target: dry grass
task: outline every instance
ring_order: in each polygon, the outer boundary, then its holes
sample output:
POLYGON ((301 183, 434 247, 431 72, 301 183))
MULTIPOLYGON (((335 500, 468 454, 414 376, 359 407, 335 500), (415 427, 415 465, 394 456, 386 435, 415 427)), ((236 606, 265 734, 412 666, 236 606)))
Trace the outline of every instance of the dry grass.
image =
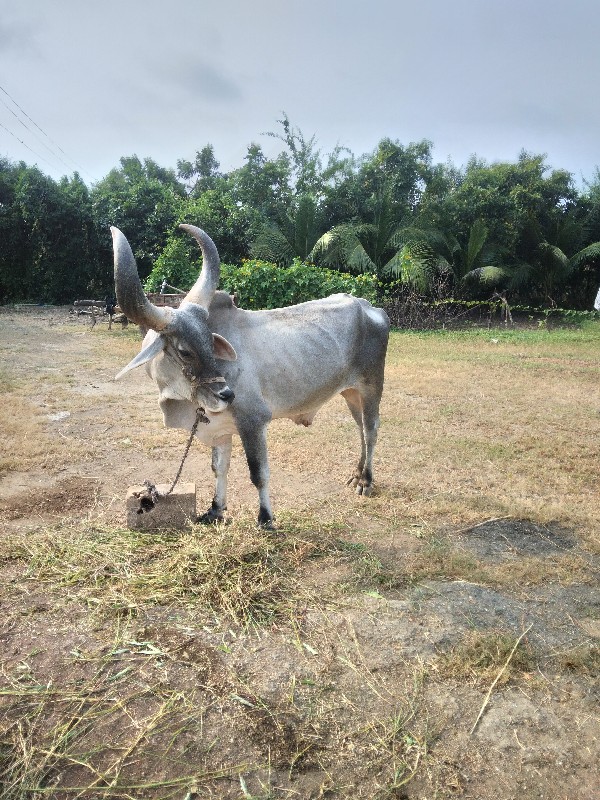
POLYGON ((0 690, 0 699, 9 700, 0 752, 0 783, 4 800, 19 800, 32 797, 90 797, 135 799, 152 792, 163 798, 183 797, 186 789, 246 770, 247 764, 230 765, 224 770, 206 768, 192 773, 184 772, 160 779, 145 778, 133 775, 130 766, 142 752, 147 757, 151 752, 159 771, 164 764, 170 764, 169 751, 183 735, 201 725, 202 710, 192 703, 193 696, 167 690, 159 685, 136 687, 129 673, 136 669, 149 651, 138 648, 137 664, 118 669, 123 651, 115 648, 105 656, 94 660, 90 678, 55 687, 38 685, 31 675, 23 674, 9 678, 6 688, 0 690))
MULTIPOLYGON (((564 586, 569 584, 595 582, 594 574, 590 573, 588 560, 576 555, 564 555, 537 557, 522 556, 517 560, 501 564, 485 563, 474 554, 454 545, 449 537, 428 537, 423 547, 415 554, 407 557, 399 568, 390 574, 380 565, 380 573, 377 578, 380 583, 398 586, 419 583, 430 579, 461 580, 497 587, 536 587, 551 581, 564 586)), ((376 569, 372 575, 376 578, 376 569)))
POLYGON ((15 372, 5 366, 0 369, 0 391, 3 399, 0 408, 0 426, 3 438, 3 445, 0 451, 0 477, 13 471, 30 469, 34 466, 43 466, 51 458, 56 455, 60 448, 53 443, 46 429, 46 420, 38 406, 31 401, 31 389, 16 377, 15 372))
MULTIPOLYGON (((0 374, 6 447, 0 467, 10 475, 44 475, 49 485, 36 496, 49 502, 27 518, 27 498, 8 494, 0 506, 8 535, 0 536, 0 602, 5 613, 0 680, 0 787, 7 800, 106 798, 374 798, 477 796, 484 800, 525 794, 515 782, 503 794, 484 764, 504 759, 509 780, 535 765, 535 780, 555 781, 554 761, 535 758, 534 742, 524 762, 507 747, 477 759, 475 736, 460 752, 451 744, 464 739, 482 707, 483 692, 524 688, 558 715, 570 708, 560 683, 564 671, 583 699, 599 667, 595 644, 559 646, 549 659, 526 639, 515 644, 520 631, 494 628, 439 631, 440 621, 411 603, 415 586, 462 581, 526 601, 528 592, 575 586, 587 591, 597 580, 593 558, 599 552, 597 502, 600 425, 599 325, 568 331, 392 334, 375 471, 377 494, 367 502, 344 488, 357 450, 357 433, 342 400, 333 400, 308 432, 285 423, 271 426, 270 447, 277 535, 255 529, 256 500, 237 444, 232 465, 229 524, 155 533, 125 530, 119 522, 125 487, 146 477, 173 476, 186 436, 162 429, 153 390, 141 377, 113 386, 112 376, 138 349, 136 333, 61 324, 44 330, 45 351, 20 338, 18 355, 0 374), (492 518, 525 519, 570 530, 574 547, 540 554, 511 550, 507 559, 487 560, 468 544, 469 528, 492 518), (66 409, 71 417, 54 428, 45 415, 66 409), (547 680, 525 682, 542 661, 547 680), (76 506, 67 507, 64 491, 79 495, 76 506)), ((184 477, 193 475, 208 503, 211 479, 208 452, 194 447, 184 477)), ((576 786, 584 786, 589 771, 582 754, 571 760, 576 786)), ((585 729, 584 699, 563 725, 585 729)), ((583 614, 589 630, 595 630, 594 605, 583 614)), ((0 348, 15 355, 7 339, 0 348)))
POLYGON ((439 335, 402 334, 393 339, 384 404, 381 455, 385 465, 395 459, 398 481, 407 504, 414 503, 426 518, 445 516, 459 523, 480 519, 483 506, 495 516, 505 514, 546 522, 558 519, 598 533, 594 502, 598 486, 596 441, 600 432, 599 370, 597 361, 598 327, 592 327, 579 331, 558 332, 552 335, 485 332, 439 335), (394 453, 387 444, 400 447, 394 453))
POLYGON ((562 668, 570 672, 581 673, 596 678, 600 677, 600 649, 597 644, 590 644, 577 647, 564 654, 560 660, 562 668))
POLYGON ((197 526, 186 532, 145 532, 91 525, 60 525, 14 535, 0 544, 0 561, 20 562, 23 566, 25 578, 51 590, 65 590, 82 598, 99 614, 136 614, 139 608, 157 605, 190 604, 209 615, 225 616, 231 624, 246 628, 291 615, 296 607, 310 598, 296 576, 305 562, 328 555, 335 555, 338 561, 353 562, 354 554, 339 539, 340 531, 336 525, 308 525, 301 520, 280 527, 276 536, 268 537, 249 518, 231 525, 197 526))
MULTIPOLYGON (((436 664, 437 674, 441 677, 470 682, 478 686, 486 686, 497 676, 509 657, 515 644, 515 637, 502 631, 470 631, 448 652, 438 658, 436 664)), ((535 660, 530 646, 521 641, 510 660, 508 666, 502 673, 497 685, 504 685, 521 673, 530 673, 535 667, 535 660)))

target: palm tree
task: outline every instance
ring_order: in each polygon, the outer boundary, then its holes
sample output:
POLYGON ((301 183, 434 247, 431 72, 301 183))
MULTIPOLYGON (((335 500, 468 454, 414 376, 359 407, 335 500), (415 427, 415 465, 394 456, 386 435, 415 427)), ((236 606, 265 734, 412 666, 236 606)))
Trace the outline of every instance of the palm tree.
POLYGON ((506 283, 507 277, 506 268, 496 264, 498 257, 489 244, 489 230, 483 219, 477 219, 469 228, 467 241, 463 246, 454 234, 434 234, 432 245, 440 257, 442 267, 452 276, 456 293, 471 293, 481 289, 490 290, 501 286, 506 283))
POLYGON ((425 246, 424 232, 408 226, 398 219, 397 210, 390 193, 384 189, 372 196, 372 222, 350 222, 337 225, 318 239, 308 257, 330 268, 347 270, 353 272, 371 272, 381 280, 394 278, 424 291, 428 286, 437 263, 433 252, 425 246))
POLYGON ((389 196, 383 192, 378 199, 372 223, 348 223, 336 226, 319 239, 310 256, 327 266, 337 268, 341 266, 355 272, 367 271, 374 273, 381 279, 394 279, 421 292, 430 290, 435 279, 441 277, 449 278, 459 291, 473 291, 476 287, 495 288, 507 281, 507 270, 494 264, 495 257, 488 247, 488 228, 482 220, 476 220, 470 230, 466 246, 462 247, 456 236, 438 229, 419 225, 419 218, 397 222, 389 196))
POLYGON ((295 204, 295 208, 279 223, 271 221, 265 224, 251 246, 251 254, 256 258, 273 262, 281 266, 288 266, 296 256, 305 261, 309 256, 321 232, 319 211, 316 200, 310 195, 306 194, 300 196, 295 204))
POLYGON ((512 267, 508 272, 508 287, 517 290, 527 287, 535 293, 539 301, 555 306, 557 294, 574 274, 589 264, 600 259, 600 242, 593 243, 583 248, 569 257, 560 247, 544 240, 538 243, 527 262, 522 262, 512 267))

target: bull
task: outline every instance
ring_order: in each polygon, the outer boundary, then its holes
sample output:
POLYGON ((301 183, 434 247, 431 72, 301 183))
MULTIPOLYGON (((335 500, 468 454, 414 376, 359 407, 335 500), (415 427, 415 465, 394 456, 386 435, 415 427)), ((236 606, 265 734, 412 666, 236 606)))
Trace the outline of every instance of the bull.
POLYGON ((214 243, 203 230, 188 224, 179 226, 195 238, 204 258, 199 278, 177 309, 152 305, 143 291, 133 253, 122 231, 112 227, 117 303, 128 318, 140 325, 144 336, 141 350, 116 378, 143 364, 157 386, 165 426, 192 430, 199 413, 205 424, 198 425, 195 436, 212 449, 212 469, 216 479, 212 505, 199 520, 208 523, 221 521, 227 506, 227 479, 234 434, 240 435, 252 481, 259 494, 258 525, 272 529, 274 520, 269 494, 269 472, 266 433, 272 419, 287 418, 308 427, 323 404, 339 392, 344 398, 360 431, 361 453, 355 470, 349 481, 360 495, 370 496, 373 486, 373 455, 377 436, 389 327, 387 313, 364 300, 344 293, 280 309, 249 311, 237 307, 229 294, 218 290, 221 263, 214 243))

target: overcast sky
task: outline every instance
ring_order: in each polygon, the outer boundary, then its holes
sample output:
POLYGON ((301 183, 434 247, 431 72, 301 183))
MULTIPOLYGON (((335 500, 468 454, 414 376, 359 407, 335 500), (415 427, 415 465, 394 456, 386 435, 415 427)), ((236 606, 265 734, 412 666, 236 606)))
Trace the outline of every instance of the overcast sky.
POLYGON ((549 166, 570 170, 578 184, 593 177, 600 162, 600 2, 593 0, 275 0, 0 0, 0 156, 36 164, 55 179, 76 169, 89 184, 100 179, 126 155, 150 156, 163 166, 175 167, 179 158, 191 159, 207 142, 212 144, 223 171, 242 166, 248 144, 259 141, 268 154, 279 152, 279 143, 260 134, 276 128, 282 111, 327 154, 338 142, 358 155, 372 151, 383 136, 405 143, 426 138, 434 143, 434 159, 462 166, 473 153, 489 161, 516 159, 521 149, 546 154, 549 166))

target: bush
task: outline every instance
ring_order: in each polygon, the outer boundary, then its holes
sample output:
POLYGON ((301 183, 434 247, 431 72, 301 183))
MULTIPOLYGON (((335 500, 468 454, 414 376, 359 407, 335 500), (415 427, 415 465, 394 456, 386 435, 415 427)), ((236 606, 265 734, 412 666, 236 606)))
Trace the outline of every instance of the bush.
MULTIPOLYGON (((262 260, 246 260, 239 266, 221 264, 220 288, 232 294, 236 292, 240 306, 247 309, 278 308, 340 292, 344 292, 375 301, 377 281, 374 275, 364 274, 355 276, 310 265, 295 259, 291 266, 286 268, 262 260)), ((192 287, 201 270, 201 262, 190 257, 188 243, 178 238, 170 240, 155 264, 144 285, 145 292, 159 292, 164 278, 170 285, 186 290, 192 287)))
POLYGON ((287 306, 313 299, 321 298, 335 293, 344 292, 375 301, 377 281, 374 275, 364 274, 355 276, 321 268, 307 264, 296 258, 290 267, 283 268, 269 262, 254 260, 245 261, 240 267, 222 264, 220 288, 232 294, 237 293, 239 307, 250 309, 269 309, 287 306))

